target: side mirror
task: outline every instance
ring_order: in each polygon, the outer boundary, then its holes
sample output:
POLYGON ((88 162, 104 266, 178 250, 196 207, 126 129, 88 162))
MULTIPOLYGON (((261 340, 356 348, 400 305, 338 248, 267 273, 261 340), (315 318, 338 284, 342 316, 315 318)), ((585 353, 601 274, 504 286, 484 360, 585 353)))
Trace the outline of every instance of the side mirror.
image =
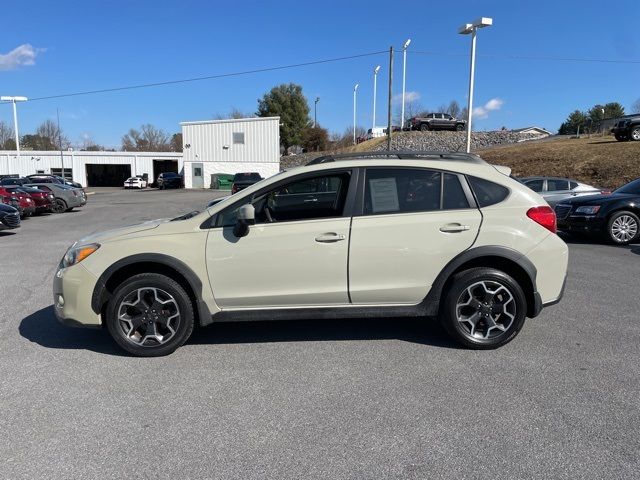
POLYGON ((233 230, 234 235, 239 238, 246 236, 249 232, 249 226, 255 224, 255 209, 252 204, 245 204, 238 209, 237 220, 233 230))

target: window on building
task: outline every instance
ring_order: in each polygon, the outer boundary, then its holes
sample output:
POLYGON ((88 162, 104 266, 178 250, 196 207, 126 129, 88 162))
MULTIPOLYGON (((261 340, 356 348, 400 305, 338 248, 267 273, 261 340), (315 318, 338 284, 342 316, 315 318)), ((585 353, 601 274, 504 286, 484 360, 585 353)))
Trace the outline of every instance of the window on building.
POLYGON ((243 132, 233 132, 233 144, 245 144, 245 133, 243 132))
MULTIPOLYGON (((64 176, 65 180, 67 180, 72 181, 73 179, 72 169, 70 168, 65 168, 64 171, 64 176)), ((54 175, 62 177, 62 168, 51 168, 51 174, 54 175)))

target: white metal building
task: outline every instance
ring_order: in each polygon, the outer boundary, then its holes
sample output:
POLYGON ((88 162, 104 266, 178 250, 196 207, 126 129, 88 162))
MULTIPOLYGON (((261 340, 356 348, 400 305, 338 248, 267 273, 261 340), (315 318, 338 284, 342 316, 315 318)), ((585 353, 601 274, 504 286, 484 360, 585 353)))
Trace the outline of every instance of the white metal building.
POLYGON ((231 174, 242 172, 258 172, 264 177, 272 176, 280 171, 280 158, 279 117, 257 117, 253 118, 190 122, 181 123, 182 128, 184 152, 184 182, 186 188, 209 188, 211 183, 211 175, 220 173, 231 174))
POLYGON ((67 151, 63 152, 55 151, 22 151, 18 161, 15 151, 0 151, 0 175, 16 174, 23 176, 39 173, 61 175, 64 166, 65 177, 86 186, 122 186, 125 179, 131 176, 148 174, 149 183, 154 181, 160 173, 168 171, 182 172, 183 168, 182 153, 176 152, 127 152, 87 151, 67 151))

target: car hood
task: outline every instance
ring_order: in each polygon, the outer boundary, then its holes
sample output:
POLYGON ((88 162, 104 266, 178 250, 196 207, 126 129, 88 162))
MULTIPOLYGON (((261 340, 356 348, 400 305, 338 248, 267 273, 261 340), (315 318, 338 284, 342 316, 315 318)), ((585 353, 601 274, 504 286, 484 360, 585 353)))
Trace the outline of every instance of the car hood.
POLYGON ((100 243, 108 241, 114 238, 121 239, 127 235, 138 233, 142 231, 155 229, 162 224, 170 221, 170 219, 157 219, 134 225, 107 230, 94 233, 84 237, 77 241, 75 245, 84 245, 92 243, 100 243))
POLYGON ((617 201, 629 196, 625 194, 614 194, 616 193, 606 195, 598 194, 583 196, 578 197, 566 200, 562 200, 561 203, 567 203, 573 205, 593 205, 609 203, 615 201, 617 201))

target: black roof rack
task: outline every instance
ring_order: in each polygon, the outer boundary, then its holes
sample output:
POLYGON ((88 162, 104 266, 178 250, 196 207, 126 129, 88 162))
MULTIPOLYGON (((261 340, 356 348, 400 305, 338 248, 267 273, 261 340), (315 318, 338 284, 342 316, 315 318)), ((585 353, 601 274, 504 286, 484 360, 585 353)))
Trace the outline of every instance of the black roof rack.
POLYGON ((431 160, 451 160, 482 164, 486 164, 486 162, 476 154, 455 152, 435 151, 379 151, 375 152, 355 152, 325 155, 312 160, 306 164, 307 166, 352 159, 386 159, 390 158, 403 159, 412 159, 427 158, 431 160))

